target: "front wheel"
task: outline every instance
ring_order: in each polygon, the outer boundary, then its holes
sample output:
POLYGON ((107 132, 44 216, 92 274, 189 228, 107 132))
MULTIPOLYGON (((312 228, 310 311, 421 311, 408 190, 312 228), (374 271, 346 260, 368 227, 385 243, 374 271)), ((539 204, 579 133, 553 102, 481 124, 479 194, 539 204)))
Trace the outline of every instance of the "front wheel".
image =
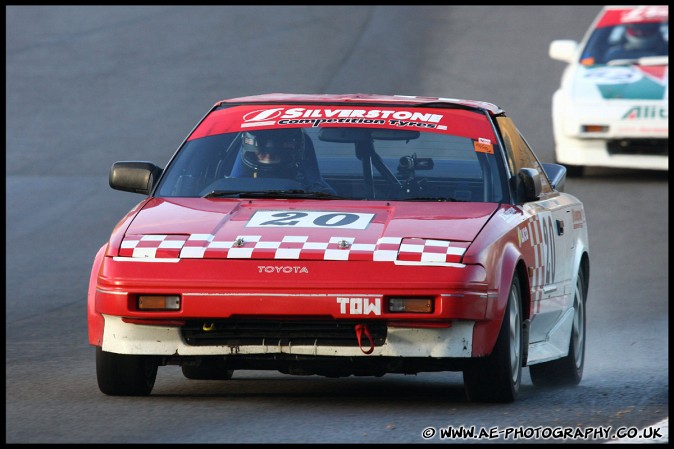
POLYGON ((580 383, 583 374, 585 357, 585 336, 586 324, 585 311, 586 299, 585 295, 586 287, 585 273, 580 268, 574 294, 574 314, 568 353, 566 357, 548 362, 529 366, 530 377, 535 386, 545 386, 576 385, 580 383))
POLYGON ((101 347, 96 347, 96 367, 98 384, 100 391, 107 395, 118 396, 146 396, 150 394, 154 386, 158 369, 158 362, 150 356, 119 354, 103 351, 101 347))
POLYGON ((497 402, 506 403, 514 401, 521 385, 523 344, 522 334, 521 291, 519 279, 515 276, 511 285, 508 300, 501 327, 494 349, 490 355, 482 359, 478 359, 463 371, 463 376, 466 393, 469 400, 479 402, 497 402))

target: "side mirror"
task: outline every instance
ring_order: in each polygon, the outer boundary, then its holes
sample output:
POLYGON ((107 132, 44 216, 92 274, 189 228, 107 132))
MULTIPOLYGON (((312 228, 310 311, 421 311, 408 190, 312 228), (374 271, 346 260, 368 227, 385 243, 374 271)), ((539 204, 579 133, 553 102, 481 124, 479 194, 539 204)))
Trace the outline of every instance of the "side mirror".
POLYGON ((578 43, 573 40, 555 40, 550 43, 549 49, 549 57, 552 59, 559 60, 567 63, 571 63, 575 58, 576 52, 578 47, 578 43))
POLYGON ((116 162, 112 165, 109 176, 109 183, 110 187, 117 190, 126 191, 148 195, 151 192, 154 185, 161 175, 163 170, 159 167, 150 162, 128 161, 116 162))
POLYGON ((525 202, 538 200, 540 196, 542 188, 541 186, 540 173, 536 169, 530 168, 522 168, 519 172, 518 177, 523 190, 524 200, 525 202))
POLYGON ((565 189, 565 185, 567 173, 566 167, 560 164, 552 163, 542 163, 543 168, 547 174, 553 189, 554 189, 562 193, 565 189))

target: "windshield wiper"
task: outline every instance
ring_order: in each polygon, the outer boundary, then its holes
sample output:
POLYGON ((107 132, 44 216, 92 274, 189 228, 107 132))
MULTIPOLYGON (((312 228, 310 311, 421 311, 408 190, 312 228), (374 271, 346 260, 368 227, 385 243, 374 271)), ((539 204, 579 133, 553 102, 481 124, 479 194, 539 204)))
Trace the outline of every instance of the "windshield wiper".
POLYGON ((204 198, 223 198, 227 197, 236 198, 291 198, 314 199, 345 199, 347 198, 332 194, 323 192, 311 191, 307 191, 299 189, 295 189, 291 190, 274 190, 254 191, 216 190, 204 195, 204 198))
POLYGON ((228 191, 224 190, 214 190, 202 196, 203 198, 207 198, 222 197, 220 198, 229 197, 236 198, 240 197, 241 193, 242 194, 247 192, 242 192, 238 190, 232 190, 228 191))

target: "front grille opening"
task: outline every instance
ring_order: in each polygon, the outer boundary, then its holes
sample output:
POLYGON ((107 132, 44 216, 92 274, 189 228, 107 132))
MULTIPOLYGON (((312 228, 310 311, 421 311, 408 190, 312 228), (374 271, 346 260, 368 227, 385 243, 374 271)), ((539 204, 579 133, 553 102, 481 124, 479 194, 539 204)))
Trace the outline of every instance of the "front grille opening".
POLYGON ((611 140, 607 142, 607 149, 609 154, 645 155, 655 155, 668 156, 668 139, 620 139, 618 140, 611 140))
POLYGON ((284 320, 262 319, 228 319, 224 320, 190 320, 181 329, 182 336, 187 344, 193 346, 212 346, 216 345, 231 346, 257 345, 276 346, 299 346, 303 345, 355 347, 359 347, 355 330, 356 324, 366 324, 375 346, 382 346, 386 339, 387 327, 385 321, 372 320, 367 322, 354 320, 284 320))

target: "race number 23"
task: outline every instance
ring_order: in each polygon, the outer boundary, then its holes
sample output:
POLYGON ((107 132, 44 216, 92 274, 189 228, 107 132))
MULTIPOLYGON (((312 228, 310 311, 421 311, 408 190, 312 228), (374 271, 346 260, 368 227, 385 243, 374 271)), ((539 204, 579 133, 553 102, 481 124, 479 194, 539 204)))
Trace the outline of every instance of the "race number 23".
POLYGON ((366 229, 373 218, 375 214, 361 213, 331 212, 325 211, 318 212, 313 211, 256 211, 246 225, 246 227, 274 227, 297 228, 317 228, 366 229))

